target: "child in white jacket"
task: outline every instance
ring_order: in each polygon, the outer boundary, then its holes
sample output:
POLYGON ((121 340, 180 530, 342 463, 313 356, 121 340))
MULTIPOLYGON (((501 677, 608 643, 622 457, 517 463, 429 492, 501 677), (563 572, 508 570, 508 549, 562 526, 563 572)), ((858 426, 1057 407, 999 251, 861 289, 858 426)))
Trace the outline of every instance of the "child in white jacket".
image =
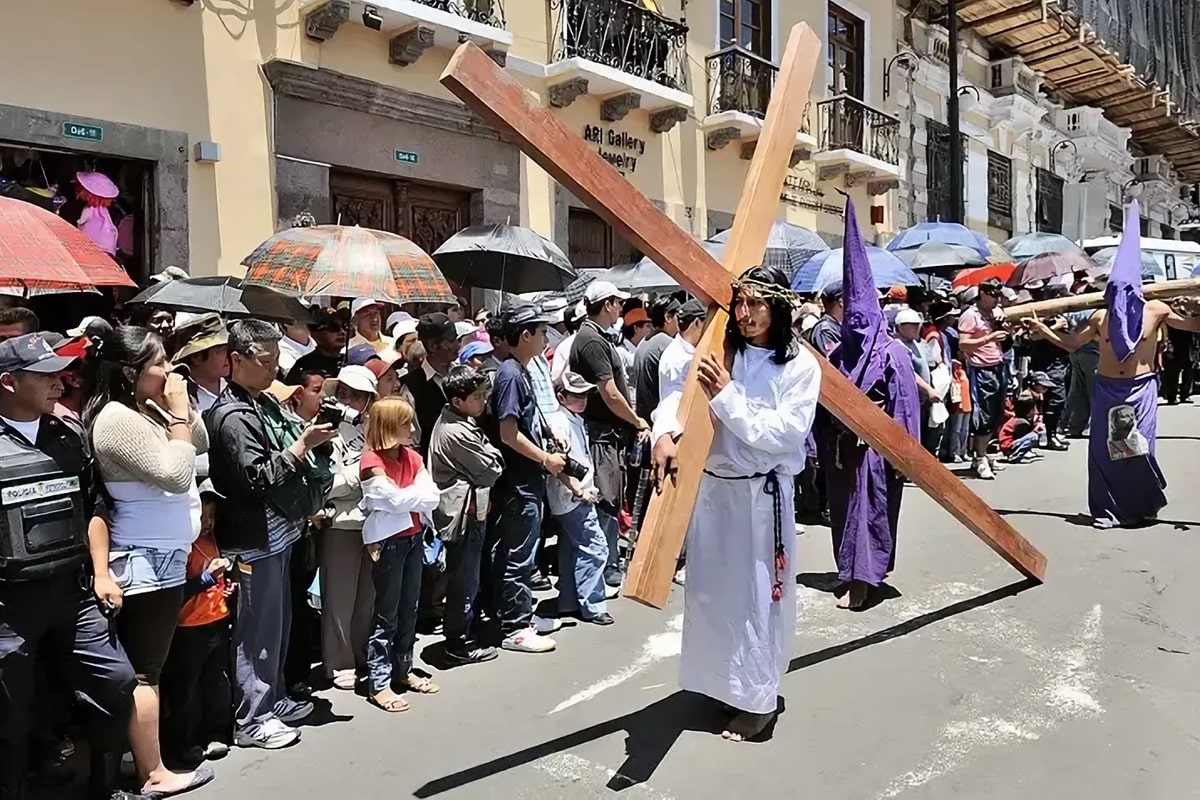
POLYGON ((387 712, 407 711, 408 705, 398 694, 407 690, 430 695, 438 690, 436 684, 411 672, 423 562, 423 532, 439 502, 439 491, 412 443, 413 406, 399 397, 387 397, 373 404, 365 432, 365 448, 360 462, 362 497, 361 506, 366 516, 362 531, 364 545, 372 562, 372 578, 375 590, 373 625, 366 652, 370 701, 387 712))

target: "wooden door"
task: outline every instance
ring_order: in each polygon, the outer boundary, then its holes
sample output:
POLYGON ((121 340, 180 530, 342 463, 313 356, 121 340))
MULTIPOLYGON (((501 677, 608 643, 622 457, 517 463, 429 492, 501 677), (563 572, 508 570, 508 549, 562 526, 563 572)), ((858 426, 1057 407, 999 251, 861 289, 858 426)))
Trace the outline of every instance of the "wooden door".
POLYGON ((333 224, 352 225, 397 233, 393 183, 386 179, 342 173, 332 173, 330 177, 330 187, 332 199, 332 220, 333 224))
POLYGON ((636 262, 642 257, 641 253, 618 234, 599 216, 585 209, 570 208, 568 220, 568 257, 575 268, 604 268, 636 262))
POLYGON ((470 194, 463 191, 397 180, 395 184, 396 231, 410 239, 427 253, 431 253, 452 236, 470 224, 470 194))

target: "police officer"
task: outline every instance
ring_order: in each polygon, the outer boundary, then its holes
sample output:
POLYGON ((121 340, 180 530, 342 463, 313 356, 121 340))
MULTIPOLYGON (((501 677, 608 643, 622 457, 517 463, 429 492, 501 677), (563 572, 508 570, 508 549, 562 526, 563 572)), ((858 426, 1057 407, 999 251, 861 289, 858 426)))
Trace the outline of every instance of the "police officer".
POLYGON ((35 674, 45 668, 37 659, 43 648, 67 659, 63 673, 73 689, 85 697, 95 722, 91 732, 89 800, 138 797, 113 790, 119 778, 120 757, 130 716, 135 675, 118 641, 112 621, 120 598, 111 595, 103 610, 85 583, 88 523, 92 515, 90 461, 81 430, 51 414, 64 388, 58 374, 75 359, 56 355, 41 333, 32 333, 0 342, 0 800, 24 800, 35 795, 25 784, 36 709, 35 674))

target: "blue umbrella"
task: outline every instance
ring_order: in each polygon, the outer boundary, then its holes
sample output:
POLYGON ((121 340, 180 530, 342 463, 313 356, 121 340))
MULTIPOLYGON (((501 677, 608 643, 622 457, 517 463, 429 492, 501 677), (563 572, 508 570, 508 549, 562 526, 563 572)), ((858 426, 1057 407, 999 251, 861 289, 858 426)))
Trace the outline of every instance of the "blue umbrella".
MULTIPOLYGON (((843 268, 843 248, 814 254, 798 268, 792 279, 791 286, 794 291, 802 293, 817 293, 829 284, 842 280, 843 268)), ((879 247, 867 246, 866 253, 876 288, 888 288, 895 285, 912 286, 922 285, 919 276, 893 253, 879 247)))
POLYGON ((892 251, 904 250, 918 247, 928 242, 933 242, 945 245, 954 245, 968 247, 980 253, 985 259, 990 253, 980 240, 980 236, 963 225, 949 222, 924 222, 899 232, 887 246, 887 250, 892 251))
POLYGON ((1049 253, 1062 254, 1083 254, 1082 248, 1074 242, 1059 234, 1043 232, 1035 232, 1017 236, 1008 240, 1004 245, 1004 249, 1013 257, 1015 263, 1019 264, 1033 257, 1049 253))
MULTIPOLYGON (((829 245, 817 234, 799 225, 777 220, 772 224, 762 265, 780 268, 788 276, 793 275, 798 267, 814 254, 829 251, 829 245)), ((719 262, 732 231, 727 230, 710 237, 706 242, 706 247, 719 262), (708 244, 717 245, 711 249, 708 244)))

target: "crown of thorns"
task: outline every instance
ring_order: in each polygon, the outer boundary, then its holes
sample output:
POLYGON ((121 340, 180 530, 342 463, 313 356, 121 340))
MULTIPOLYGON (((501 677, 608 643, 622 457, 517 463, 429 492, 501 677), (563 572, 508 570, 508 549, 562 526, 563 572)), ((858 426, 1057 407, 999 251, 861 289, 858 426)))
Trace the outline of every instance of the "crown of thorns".
POLYGON ((782 287, 777 284, 750 279, 737 279, 732 282, 732 288, 735 295, 750 296, 756 297, 766 300, 779 300, 787 304, 795 305, 799 303, 799 297, 793 290, 782 287))

